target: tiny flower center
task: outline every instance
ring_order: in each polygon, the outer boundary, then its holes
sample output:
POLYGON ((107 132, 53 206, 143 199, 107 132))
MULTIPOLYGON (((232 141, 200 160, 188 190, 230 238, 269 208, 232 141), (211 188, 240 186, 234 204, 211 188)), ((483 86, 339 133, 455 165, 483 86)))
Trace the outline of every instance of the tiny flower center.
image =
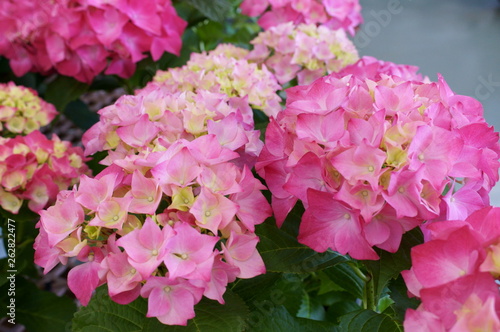
POLYGON ((369 172, 373 172, 374 171, 374 167, 370 165, 369 167, 368 165, 368 170, 369 172))
POLYGON ((132 268, 129 272, 131 274, 135 274, 137 272, 136 269, 132 268))
POLYGON ((343 217, 345 218, 343 219, 349 220, 350 218, 350 214, 346 213, 345 213, 343 217))
POLYGON ((167 293, 169 293, 171 291, 171 287, 167 286, 166 286, 162 289, 167 293))
POLYGON ((150 196, 146 199, 150 202, 153 202, 154 201, 154 197, 150 196))
POLYGON ((367 197, 368 195, 368 191, 366 190, 364 190, 361 192, 362 196, 367 197))
POLYGON ((188 204, 189 202, 189 200, 188 199, 184 199, 183 203, 184 201, 184 204, 188 204))
POLYGON ((157 256, 158 254, 158 250, 155 249, 151 252, 152 256, 157 256))
POLYGON ((450 200, 450 202, 454 202, 456 199, 453 197, 451 197, 450 200))
POLYGON ((180 258, 184 260, 186 260, 188 257, 188 255, 184 253, 180 255, 180 258))
POLYGON ((112 219, 115 221, 117 221, 119 218, 118 214, 117 216, 116 214, 112 219))
POLYGON ((398 192, 400 193, 404 193, 405 192, 405 188, 403 187, 399 187, 398 192))
POLYGON ((210 211, 206 211, 204 215, 207 217, 210 217, 211 216, 211 212, 210 211))
POLYGON ((424 155, 423 154, 419 154, 418 157, 419 160, 422 161, 424 160, 424 155))

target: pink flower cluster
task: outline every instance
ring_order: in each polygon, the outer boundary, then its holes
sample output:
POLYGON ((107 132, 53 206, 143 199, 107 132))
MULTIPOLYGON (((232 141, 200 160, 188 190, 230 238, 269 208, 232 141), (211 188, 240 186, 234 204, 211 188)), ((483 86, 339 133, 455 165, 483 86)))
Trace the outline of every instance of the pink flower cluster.
POLYGON ((221 146, 238 152, 240 156, 238 160, 240 165, 245 164, 252 167, 263 146, 262 142, 259 138, 260 132, 254 129, 252 110, 248 105, 246 98, 233 97, 229 98, 224 94, 200 90, 196 93, 190 91, 170 93, 168 87, 161 84, 151 84, 137 92, 136 96, 127 95, 120 97, 116 103, 100 110, 100 121, 85 133, 82 140, 86 147, 85 154, 90 155, 98 151, 109 151, 108 155, 104 162, 109 165, 116 161, 131 162, 138 158, 144 158, 151 153, 165 150, 180 139, 192 140, 198 137, 208 134, 213 135, 221 146))
POLYGON ((251 17, 261 16, 257 22, 262 28, 266 30, 274 26, 287 22, 292 22, 296 24, 304 23, 309 24, 323 24, 332 29, 342 29, 348 31, 351 35, 355 35, 355 28, 360 25, 363 21, 361 14, 361 7, 358 0, 244 0, 241 6, 242 13, 251 17))
POLYGON ((26 87, 16 85, 12 82, 4 84, 0 84, 0 130, 4 135, 8 132, 15 134, 27 134, 34 131, 50 123, 58 112, 52 104, 46 102, 39 97, 36 91, 26 87))
POLYGON ((284 84, 297 77, 299 86, 309 84, 316 79, 330 73, 338 71, 347 65, 354 63, 358 60, 358 54, 354 45, 347 37, 344 30, 332 30, 323 25, 319 27, 313 24, 305 24, 293 25, 290 21, 271 28, 261 33, 251 42, 255 47, 247 58, 258 63, 263 63, 274 73, 280 84, 284 84))
MULTIPOLYGON (((499 155, 498 134, 484 121, 482 105, 476 100, 466 96, 455 95, 441 77, 434 83, 410 81, 375 70, 365 72, 362 78, 342 72, 319 79, 309 86, 299 86, 288 89, 286 109, 270 122, 266 132, 265 146, 256 165, 257 171, 265 180, 273 196, 272 205, 278 224, 282 223, 298 199, 306 206, 299 232, 299 241, 320 252, 331 249, 358 259, 378 259, 374 246, 394 253, 398 248, 403 233, 429 220, 438 218, 464 219, 473 212, 489 204, 488 193, 498 179, 499 155)), ((377 70, 411 72, 411 68, 372 62, 368 58, 369 65, 377 70)), ((354 64, 348 71, 355 72, 360 68, 354 64)))
POLYGON ((81 174, 88 173, 88 168, 84 162, 82 149, 78 147, 72 147, 70 142, 62 141, 54 135, 51 141, 38 131, 34 131, 25 136, 17 136, 13 138, 0 138, 0 204, 3 209, 12 213, 17 214, 22 205, 24 200, 28 200, 28 208, 36 213, 54 202, 59 191, 67 188, 76 183, 81 174))
POLYGON ((194 317, 194 306, 203 296, 224 303, 223 295, 228 283, 238 278, 250 278, 265 272, 265 266, 256 248, 259 240, 255 233, 255 227, 271 215, 271 208, 261 191, 266 188, 255 178, 243 157, 248 156, 253 163, 262 144, 258 139, 258 132, 253 130, 251 111, 244 100, 229 99, 225 95, 204 91, 167 94, 167 88, 151 84, 134 96, 123 96, 113 105, 101 110, 101 121, 85 134, 86 153, 91 153, 103 149, 110 153, 104 164, 110 165, 93 179, 82 175, 78 188, 61 192, 55 205, 41 212, 40 233, 35 242, 35 262, 49 271, 59 262, 66 264, 68 257, 76 257, 84 263, 70 270, 68 277, 68 286, 84 306, 88 303, 95 288, 106 282, 111 300, 125 305, 140 296, 148 299, 148 317, 156 317, 164 324, 187 325, 187 320, 194 317))
POLYGON ((405 331, 412 332, 478 331, 491 332, 500 331, 500 295, 498 285, 500 278, 500 208, 486 207, 472 214, 464 221, 452 220, 432 223, 427 228, 431 234, 431 240, 412 249, 412 270, 402 271, 405 281, 411 294, 420 298, 422 302, 416 310, 408 309, 404 323, 405 331))
POLYGON ((154 60, 159 59, 164 52, 179 54, 181 46, 181 36, 187 24, 178 16, 170 0, 116 0, 110 1, 88 0, 58 0, 52 1, 8 0, 0 2, 0 55, 10 58, 10 66, 16 75, 21 76, 30 71, 46 73, 54 68, 60 74, 73 77, 80 81, 90 83, 95 76, 105 70, 105 74, 116 74, 122 77, 130 77, 135 70, 135 64, 146 56, 145 52, 150 52, 154 60))
POLYGON ((246 102, 253 108, 262 110, 267 116, 275 116, 281 110, 280 99, 277 93, 281 88, 273 74, 264 66, 259 67, 256 63, 250 63, 245 57, 249 51, 231 45, 221 44, 213 51, 201 53, 192 53, 191 58, 185 66, 178 68, 171 68, 166 71, 158 71, 152 82, 160 83, 169 88, 171 92, 207 90, 213 92, 226 94, 230 99, 237 98, 240 102, 242 98, 246 98, 246 102))

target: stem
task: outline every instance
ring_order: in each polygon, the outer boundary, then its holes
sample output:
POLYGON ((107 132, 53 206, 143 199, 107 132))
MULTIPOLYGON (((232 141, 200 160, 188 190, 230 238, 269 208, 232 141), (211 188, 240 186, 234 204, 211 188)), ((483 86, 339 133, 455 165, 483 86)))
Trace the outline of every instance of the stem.
POLYGON ((358 267, 353 264, 349 264, 358 277, 360 277, 365 283, 368 282, 368 278, 358 267))
POLYGON ((376 311, 375 294, 375 281, 371 274, 369 274, 366 279, 364 291, 364 295, 363 304, 364 308, 369 310, 376 311))

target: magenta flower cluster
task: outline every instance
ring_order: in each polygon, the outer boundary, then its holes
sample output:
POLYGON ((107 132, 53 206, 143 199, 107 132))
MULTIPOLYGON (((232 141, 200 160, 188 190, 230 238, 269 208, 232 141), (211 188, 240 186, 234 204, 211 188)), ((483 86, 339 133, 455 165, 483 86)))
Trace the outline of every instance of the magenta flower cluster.
POLYGON ((422 302, 416 310, 411 309, 407 311, 404 323, 405 331, 412 332, 435 332, 488 331, 492 332, 500 330, 500 296, 498 288, 500 277, 500 229, 498 225, 500 218, 500 208, 486 207, 470 215, 465 221, 453 220, 432 223, 426 227, 430 234, 430 240, 411 249, 412 268, 402 273, 411 295, 419 297, 422 302))
POLYGON ((10 60, 10 65, 15 74, 21 76, 30 71, 46 74, 54 69, 60 74, 73 77, 80 81, 90 83, 94 77, 104 71, 107 74, 116 74, 125 78, 131 76, 135 70, 135 64, 146 56, 148 51, 154 60, 158 60, 165 52, 179 54, 181 46, 181 36, 187 23, 178 16, 170 0, 115 0, 109 1, 87 0, 58 0, 52 1, 8 0, 0 2, 0 54, 10 60))
POLYGON ((269 71, 265 65, 259 66, 255 63, 249 62, 246 58, 248 51, 242 48, 226 44, 221 44, 215 50, 201 53, 192 53, 190 59, 185 66, 178 68, 171 68, 166 71, 159 70, 153 78, 153 82, 162 84, 172 92, 207 90, 212 92, 223 93, 232 99, 236 98, 240 104, 243 103, 242 97, 250 107, 261 110, 268 116, 275 116, 281 109, 281 99, 277 93, 281 88, 273 74, 269 71))
POLYGON ((299 86, 288 89, 286 109, 271 121, 266 131, 265 146, 256 165, 257 171, 265 180, 273 196, 272 206, 279 226, 298 199, 306 206, 299 230, 299 241, 320 252, 331 249, 358 259, 378 259, 374 246, 393 253, 398 249, 403 233, 429 220, 442 219, 464 219, 473 212, 489 204, 488 192, 498 180, 499 154, 498 134, 484 121, 482 105, 473 98, 454 94, 442 78, 433 83, 416 80, 406 80, 391 73, 399 71, 411 76, 413 68, 365 59, 343 71, 317 80, 309 86, 299 86), (357 71, 365 72, 360 76, 355 75, 357 71), (369 66, 361 70, 363 63, 369 66))
POLYGON ((0 130, 4 135, 8 133, 16 135, 19 134, 27 134, 48 124, 53 120, 57 112, 54 106, 40 98, 35 90, 9 82, 5 84, 0 84, 0 130))
POLYGON ((250 278, 265 272, 265 266, 256 248, 259 239, 255 234, 255 227, 271 215, 271 208, 260 190, 266 189, 253 175, 246 163, 248 157, 252 163, 262 146, 250 118, 251 111, 243 101, 241 105, 235 100, 229 101, 225 95, 204 91, 167 94, 165 87, 152 84, 134 96, 123 96, 113 105, 101 110, 101 120, 86 135, 87 154, 106 149, 109 155, 105 162, 109 166, 94 178, 82 176, 79 186, 70 191, 61 192, 55 205, 41 212, 40 233, 35 242, 35 261, 48 272, 59 262, 66 264, 68 257, 76 257, 84 263, 71 269, 68 275, 68 285, 83 305, 88 303, 95 288, 106 283, 111 299, 125 305, 140 296, 148 299, 148 317, 156 317, 164 324, 186 325, 188 319, 195 317, 194 306, 203 296, 224 303, 223 295, 228 283, 238 278, 250 278))
POLYGON ((358 53, 352 42, 348 39, 344 30, 333 30, 325 26, 317 26, 313 24, 304 24, 294 25, 291 21, 270 28, 260 34, 250 42, 255 48, 248 54, 248 59, 266 65, 273 73, 282 85, 297 77, 299 85, 310 84, 316 79, 330 73, 338 71, 344 67, 358 61, 358 53))
POLYGON ((285 22, 292 22, 296 25, 301 23, 312 24, 323 24, 334 30, 341 29, 348 31, 351 35, 355 35, 355 28, 363 22, 361 14, 361 7, 358 0, 244 0, 241 5, 241 9, 243 14, 254 17, 260 16, 258 23, 265 30, 285 22))
POLYGON ((17 136, 13 138, 0 138, 0 204, 3 209, 17 215, 24 201, 28 202, 28 209, 37 212, 55 202, 58 192, 75 184, 80 175, 88 173, 88 166, 84 163, 83 150, 78 147, 72 147, 70 142, 62 141, 55 135, 50 140, 38 131, 34 131, 25 136, 17 136))

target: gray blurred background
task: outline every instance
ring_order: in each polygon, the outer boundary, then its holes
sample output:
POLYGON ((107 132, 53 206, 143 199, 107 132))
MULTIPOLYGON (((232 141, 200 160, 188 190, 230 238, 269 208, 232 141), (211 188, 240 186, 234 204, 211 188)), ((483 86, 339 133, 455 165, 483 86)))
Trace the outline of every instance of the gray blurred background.
MULTIPOLYGON (((418 66, 422 74, 427 76, 433 81, 437 80, 437 73, 441 73, 455 93, 471 96, 479 100, 484 105, 486 122, 495 127, 495 131, 500 131, 500 1, 494 0, 359 0, 363 8, 362 14, 365 21, 354 38, 355 43, 361 56, 368 55, 387 61, 418 66)), ((500 185, 496 185, 491 194, 491 205, 500 206, 500 185)))

